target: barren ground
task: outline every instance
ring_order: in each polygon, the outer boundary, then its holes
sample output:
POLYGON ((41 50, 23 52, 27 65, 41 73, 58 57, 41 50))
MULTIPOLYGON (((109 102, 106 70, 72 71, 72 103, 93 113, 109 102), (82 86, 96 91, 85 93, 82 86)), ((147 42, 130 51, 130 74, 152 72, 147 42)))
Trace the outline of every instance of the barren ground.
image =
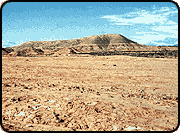
POLYGON ((95 131, 100 130, 113 131, 136 130, 143 131, 141 130, 169 131, 175 129, 178 123, 178 59, 152 58, 122 56, 105 56, 73 57, 69 56, 59 57, 2 57, 2 121, 4 128, 11 131, 28 130, 34 131, 61 130, 88 130, 95 131))

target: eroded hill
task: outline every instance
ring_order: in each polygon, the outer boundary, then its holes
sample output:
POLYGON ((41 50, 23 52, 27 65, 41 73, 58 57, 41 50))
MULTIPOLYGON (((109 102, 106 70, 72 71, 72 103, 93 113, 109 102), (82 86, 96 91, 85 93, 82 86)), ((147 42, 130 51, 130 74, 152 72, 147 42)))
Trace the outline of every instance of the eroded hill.
POLYGON ((105 34, 101 35, 93 35, 89 37, 85 37, 77 39, 64 40, 50 41, 34 41, 26 42, 17 46, 10 47, 6 48, 2 48, 2 56, 9 56, 14 57, 18 56, 29 57, 37 57, 50 56, 54 57, 63 56, 81 56, 82 54, 87 56, 96 55, 100 56, 103 55, 127 55, 139 57, 161 58, 177 58, 178 56, 178 47, 158 46, 148 46, 136 43, 119 34, 105 34))

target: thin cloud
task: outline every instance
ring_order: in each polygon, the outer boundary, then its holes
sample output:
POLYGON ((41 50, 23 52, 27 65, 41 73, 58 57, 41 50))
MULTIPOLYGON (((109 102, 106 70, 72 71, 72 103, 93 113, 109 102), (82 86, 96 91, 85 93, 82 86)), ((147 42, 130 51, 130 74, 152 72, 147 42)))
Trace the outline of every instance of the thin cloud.
POLYGON ((145 32, 141 31, 143 32, 136 32, 136 34, 143 35, 159 35, 159 33, 157 32, 145 32))
POLYGON ((115 22, 112 24, 117 25, 125 25, 142 24, 152 24, 157 25, 157 23, 161 24, 165 24, 169 23, 170 20, 168 20, 167 15, 166 16, 168 10, 169 11, 168 14, 173 14, 178 12, 173 9, 172 11, 169 7, 163 8, 165 7, 161 8, 163 9, 157 10, 152 11, 154 12, 143 10, 136 9, 139 11, 134 12, 130 12, 123 15, 107 15, 100 18, 104 18, 108 19, 109 22, 115 22))
POLYGON ((14 42, 7 40, 7 42, 3 40, 2 41, 2 46, 5 47, 10 47, 16 45, 18 44, 15 42, 14 42))
POLYGON ((13 44, 13 45, 17 43, 15 42, 8 42, 9 44, 13 44))
POLYGON ((178 25, 174 24, 176 25, 172 24, 174 25, 166 26, 164 25, 160 26, 156 26, 152 28, 150 28, 154 31, 160 32, 164 32, 165 34, 165 31, 168 35, 169 34, 177 36, 178 34, 178 30, 177 32, 178 28, 178 25))
POLYGON ((56 28, 58 28, 58 24, 54 24, 50 27, 51 31, 58 29, 56 28))
POLYGON ((167 37, 163 40, 158 40, 154 42, 163 43, 170 44, 174 44, 178 43, 178 38, 175 38, 167 37))

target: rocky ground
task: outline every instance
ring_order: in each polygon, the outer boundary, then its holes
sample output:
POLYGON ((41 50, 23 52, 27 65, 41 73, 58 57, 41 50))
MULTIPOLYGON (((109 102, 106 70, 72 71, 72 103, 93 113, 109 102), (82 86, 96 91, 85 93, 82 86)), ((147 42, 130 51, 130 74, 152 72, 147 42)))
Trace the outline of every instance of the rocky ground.
MULTIPOLYGON (((60 53, 46 55, 39 50, 39 57, 14 57, 4 54, 2 58, 2 124, 4 128, 9 131, 50 131, 54 130, 83 131, 87 130, 92 131, 97 131, 101 130, 110 131, 157 131, 170 131, 176 128, 178 124, 178 60, 176 52, 172 53, 170 58, 167 48, 164 52, 168 52, 168 56, 158 55, 162 58, 154 58, 140 57, 138 55, 144 55, 139 52, 137 56, 117 55, 112 55, 110 48, 108 53, 99 52, 107 56, 101 56, 97 54, 90 54, 97 51, 90 51, 81 53, 80 49, 70 49, 67 48, 62 55, 63 51, 55 51, 60 53), (69 53, 65 51, 69 50, 69 53)), ((163 47, 157 49, 162 52, 163 47)), ((169 51, 177 50, 177 47, 169 51)))

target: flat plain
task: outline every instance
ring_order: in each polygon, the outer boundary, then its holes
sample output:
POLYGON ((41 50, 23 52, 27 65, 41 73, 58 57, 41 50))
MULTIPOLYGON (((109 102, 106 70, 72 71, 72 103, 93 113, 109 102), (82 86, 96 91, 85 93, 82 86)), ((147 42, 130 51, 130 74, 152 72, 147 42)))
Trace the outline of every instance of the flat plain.
POLYGON ((169 131, 175 129, 178 124, 178 59, 134 57, 121 55, 116 55, 112 56, 95 56, 79 57, 75 56, 51 57, 2 57, 2 125, 6 130, 13 131, 32 131, 73 130, 82 130, 97 131, 101 130, 110 131, 136 131, 169 131))

